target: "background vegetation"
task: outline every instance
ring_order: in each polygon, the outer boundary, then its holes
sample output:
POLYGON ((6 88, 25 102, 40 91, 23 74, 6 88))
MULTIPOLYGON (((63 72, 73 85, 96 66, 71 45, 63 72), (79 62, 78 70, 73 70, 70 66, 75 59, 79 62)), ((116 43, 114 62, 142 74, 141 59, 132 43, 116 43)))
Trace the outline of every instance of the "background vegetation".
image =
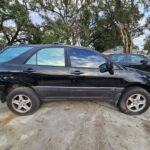
MULTIPOLYGON (((150 18, 149 16, 142 26, 139 21, 144 17, 144 12, 139 11, 141 7, 144 7, 145 11, 149 11, 149 6, 146 2, 148 1, 128 0, 1 0, 0 5, 0 47, 10 45, 22 42, 33 44, 47 43, 58 42, 69 44, 93 47, 101 52, 105 50, 113 48, 117 46, 122 46, 125 53, 130 53, 133 48, 139 48, 133 44, 133 38, 137 37, 144 33, 144 30, 149 30, 150 18), (40 19, 35 22, 33 16, 38 15, 40 19)), ((146 43, 144 48, 150 52, 150 39, 148 36, 146 39, 146 43)))

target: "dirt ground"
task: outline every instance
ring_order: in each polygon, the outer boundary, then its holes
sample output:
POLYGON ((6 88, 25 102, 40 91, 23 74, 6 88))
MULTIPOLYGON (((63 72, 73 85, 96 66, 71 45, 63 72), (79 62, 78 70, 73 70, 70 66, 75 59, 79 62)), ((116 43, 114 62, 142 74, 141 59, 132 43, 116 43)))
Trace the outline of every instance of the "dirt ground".
POLYGON ((63 101, 61 102, 51 102, 43 104, 41 108, 37 112, 32 115, 22 117, 13 115, 7 108, 5 104, 0 104, 0 150, 150 150, 150 109, 145 113, 141 115, 137 116, 129 116, 121 113, 113 106, 109 104, 103 103, 98 101, 94 102, 84 101, 81 102, 77 101, 63 101))

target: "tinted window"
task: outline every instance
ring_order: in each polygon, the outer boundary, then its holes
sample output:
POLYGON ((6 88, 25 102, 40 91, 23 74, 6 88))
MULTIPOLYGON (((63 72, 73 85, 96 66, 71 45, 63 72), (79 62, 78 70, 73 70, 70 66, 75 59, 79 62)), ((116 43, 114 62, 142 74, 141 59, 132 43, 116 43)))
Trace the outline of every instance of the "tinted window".
POLYGON ((27 64, 30 64, 35 65, 35 64, 39 65, 43 65, 58 66, 65 66, 65 65, 64 49, 63 48, 45 48, 39 51, 35 54, 28 60, 27 64), (37 63, 36 60, 36 56, 37 58, 37 63))
POLYGON ((93 68, 97 68, 102 64, 106 62, 105 58, 93 51, 80 49, 73 49, 73 48, 69 50, 69 54, 71 62, 71 66, 74 67, 82 67, 93 68))
POLYGON ((115 54, 117 55, 110 55, 110 59, 115 62, 118 63, 126 62, 125 61, 125 55, 119 54, 115 54))
POLYGON ((150 64, 150 58, 148 57, 147 56, 147 60, 150 64))
POLYGON ((2 52, 0 54, 0 62, 6 62, 11 60, 22 54, 27 51, 33 48, 31 47, 25 47, 19 46, 21 47, 11 47, 7 48, 2 52))
POLYGON ((27 62, 26 64, 29 64, 36 65, 36 54, 34 54, 27 62))
POLYGON ((140 64, 142 60, 145 60, 143 56, 133 55, 128 55, 127 59, 129 63, 135 63, 140 64))

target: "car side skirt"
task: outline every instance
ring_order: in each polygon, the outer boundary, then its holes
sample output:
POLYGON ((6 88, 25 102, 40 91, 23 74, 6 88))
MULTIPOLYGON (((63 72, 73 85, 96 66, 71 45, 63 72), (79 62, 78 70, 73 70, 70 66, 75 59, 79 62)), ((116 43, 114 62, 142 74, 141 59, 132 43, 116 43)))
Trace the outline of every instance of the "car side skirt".
POLYGON ((95 100, 108 101, 112 103, 117 104, 118 101, 121 95, 124 88, 120 87, 75 87, 53 86, 35 86, 31 87, 33 88, 39 97, 42 101, 46 101, 63 100, 95 100))

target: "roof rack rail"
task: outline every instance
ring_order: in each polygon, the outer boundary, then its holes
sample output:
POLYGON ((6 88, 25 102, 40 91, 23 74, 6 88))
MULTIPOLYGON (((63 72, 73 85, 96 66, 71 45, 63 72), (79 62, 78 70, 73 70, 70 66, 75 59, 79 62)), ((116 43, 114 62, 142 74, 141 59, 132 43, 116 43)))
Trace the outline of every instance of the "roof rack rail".
POLYGON ((60 45, 64 43, 56 42, 51 43, 54 44, 58 45, 59 44, 60 45))
POLYGON ((29 45, 28 44, 24 42, 20 42, 19 46, 25 45, 29 45))

